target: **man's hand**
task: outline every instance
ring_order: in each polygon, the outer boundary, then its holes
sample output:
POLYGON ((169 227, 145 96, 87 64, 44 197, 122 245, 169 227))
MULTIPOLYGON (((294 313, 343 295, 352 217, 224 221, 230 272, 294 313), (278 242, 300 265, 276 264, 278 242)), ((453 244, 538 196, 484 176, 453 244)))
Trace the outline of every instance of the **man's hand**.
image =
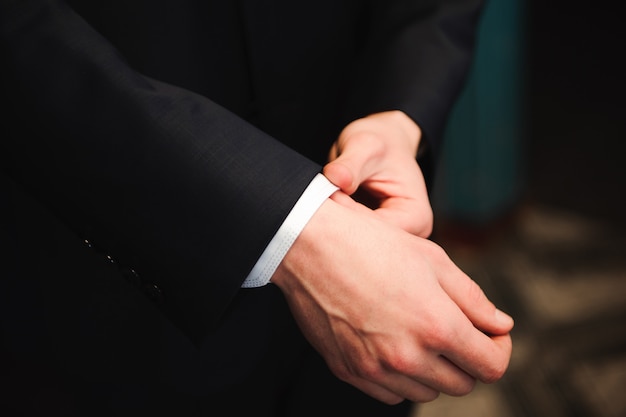
POLYGON ((513 325, 512 319, 497 310, 475 283, 453 264, 441 248, 429 240, 415 236, 385 222, 366 209, 352 210, 330 198, 320 208, 308 223, 271 279, 283 292, 304 335, 323 357, 336 376, 381 401, 391 404, 407 399, 417 402, 433 401, 441 391, 450 395, 463 395, 471 392, 476 379, 486 382, 493 382, 500 378, 507 368, 511 352, 511 340, 508 334, 513 325))
POLYGON ((421 130, 410 118, 400 111, 389 111, 375 114, 355 121, 346 126, 329 152, 329 162, 324 168, 323 174, 344 192, 372 209, 384 220, 416 235, 426 237, 430 235, 433 225, 433 215, 422 173, 416 161, 416 155, 421 137, 421 130))

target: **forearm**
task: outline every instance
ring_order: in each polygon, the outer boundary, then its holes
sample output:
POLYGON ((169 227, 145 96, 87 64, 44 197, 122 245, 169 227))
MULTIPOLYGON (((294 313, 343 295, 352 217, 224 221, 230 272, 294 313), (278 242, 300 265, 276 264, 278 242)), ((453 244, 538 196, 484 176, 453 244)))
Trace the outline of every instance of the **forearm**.
POLYGON ((165 294, 165 313, 196 340, 214 323, 233 297, 250 269, 299 196, 320 168, 205 98, 142 76, 129 68, 113 48, 63 3, 48 1, 0 2, 3 57, 3 91, 13 106, 2 120, 6 132, 1 146, 9 174, 30 191, 74 230, 120 263, 134 268, 143 278, 158 285, 165 294))
POLYGON ((354 119, 373 113, 390 110, 401 110, 412 118, 421 128, 425 137, 436 150, 448 114, 459 92, 471 62, 477 24, 483 0, 447 0, 443 1, 371 1, 370 26, 354 77, 351 98, 348 109, 354 119))

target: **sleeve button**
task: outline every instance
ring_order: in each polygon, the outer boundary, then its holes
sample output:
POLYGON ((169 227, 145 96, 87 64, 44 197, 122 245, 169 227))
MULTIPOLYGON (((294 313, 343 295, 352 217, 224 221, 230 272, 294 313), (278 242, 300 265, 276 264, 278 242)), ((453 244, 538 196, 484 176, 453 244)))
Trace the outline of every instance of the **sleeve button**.
POLYGON ((143 288, 144 292, 147 296, 149 298, 155 302, 155 303, 160 304, 163 302, 163 294, 160 288, 155 284, 146 284, 143 288))
POLYGON ((125 268, 120 268, 120 270, 124 278, 131 284, 137 287, 141 286, 141 279, 138 273, 132 268, 123 267, 125 268))

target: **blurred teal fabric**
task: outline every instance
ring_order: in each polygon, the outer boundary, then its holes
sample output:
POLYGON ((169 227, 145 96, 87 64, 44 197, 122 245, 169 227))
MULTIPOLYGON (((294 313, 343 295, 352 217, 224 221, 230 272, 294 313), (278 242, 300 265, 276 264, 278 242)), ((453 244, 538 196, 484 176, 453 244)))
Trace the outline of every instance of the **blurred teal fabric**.
POLYGON ((451 114, 446 128, 441 158, 435 179, 432 203, 436 213, 448 219, 478 224, 492 221, 507 213, 521 198, 524 186, 525 154, 524 140, 529 131, 524 109, 526 100, 527 80, 526 44, 525 40, 527 16, 524 0, 488 0, 480 21, 476 54, 464 89, 451 114))

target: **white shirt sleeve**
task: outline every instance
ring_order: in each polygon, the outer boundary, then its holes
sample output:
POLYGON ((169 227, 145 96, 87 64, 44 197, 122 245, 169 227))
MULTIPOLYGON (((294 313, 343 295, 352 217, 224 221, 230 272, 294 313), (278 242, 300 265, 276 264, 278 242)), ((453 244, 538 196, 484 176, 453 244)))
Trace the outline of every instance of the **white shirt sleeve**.
POLYGON ((339 189, 321 174, 318 174, 305 190, 290 212, 277 232, 274 236, 245 280, 242 285, 243 288, 259 287, 268 284, 273 274, 285 255, 310 219, 325 200, 339 189))

